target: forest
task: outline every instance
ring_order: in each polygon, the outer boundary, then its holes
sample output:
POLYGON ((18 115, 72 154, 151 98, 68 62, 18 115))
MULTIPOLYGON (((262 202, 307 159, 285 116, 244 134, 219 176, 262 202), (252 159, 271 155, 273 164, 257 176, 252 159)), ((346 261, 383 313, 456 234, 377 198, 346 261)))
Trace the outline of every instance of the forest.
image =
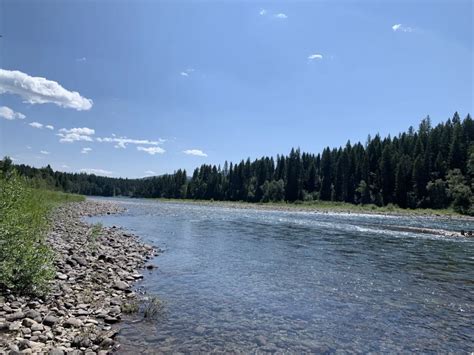
POLYGON ((190 177, 185 170, 178 170, 172 174, 140 179, 113 178, 93 175, 53 171, 49 165, 43 168, 36 168, 25 165, 14 165, 7 157, 0 163, 3 170, 13 167, 19 174, 28 178, 34 186, 53 188, 62 191, 86 195, 215 200, 258 202, 299 201, 340 201, 356 204, 373 204, 379 206, 393 204, 403 208, 426 208, 441 209, 451 207, 459 213, 474 215, 473 195, 474 173, 474 123, 469 114, 463 120, 456 112, 452 118, 433 127, 429 117, 422 120, 417 130, 412 127, 394 137, 369 136, 364 144, 347 142, 344 146, 336 148, 327 147, 319 154, 306 153, 294 148, 288 155, 261 158, 252 161, 248 159, 235 163, 226 162, 221 166, 205 164, 195 169, 190 177))

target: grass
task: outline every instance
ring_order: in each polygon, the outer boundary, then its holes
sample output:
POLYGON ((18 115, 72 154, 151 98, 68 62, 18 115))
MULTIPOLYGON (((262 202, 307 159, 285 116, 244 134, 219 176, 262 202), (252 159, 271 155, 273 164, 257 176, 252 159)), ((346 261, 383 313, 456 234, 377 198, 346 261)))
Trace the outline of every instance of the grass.
POLYGON ((216 205, 224 207, 251 208, 258 208, 274 210, 289 210, 323 212, 350 213, 390 214, 395 215, 437 216, 470 218, 455 211, 452 209, 404 209, 392 204, 380 207, 372 204, 358 205, 343 202, 321 201, 297 201, 293 203, 285 202, 259 202, 255 203, 239 201, 219 201, 203 200, 181 199, 158 198, 157 200, 164 202, 183 203, 191 203, 205 205, 216 205))
POLYGON ((0 289, 8 289, 12 292, 19 294, 25 294, 44 295, 48 290, 48 286, 55 274, 53 264, 54 255, 46 241, 46 236, 49 226, 48 216, 55 207, 65 202, 82 201, 84 197, 77 195, 72 195, 54 191, 29 188, 27 179, 17 176, 14 172, 5 176, 0 174, 0 289))

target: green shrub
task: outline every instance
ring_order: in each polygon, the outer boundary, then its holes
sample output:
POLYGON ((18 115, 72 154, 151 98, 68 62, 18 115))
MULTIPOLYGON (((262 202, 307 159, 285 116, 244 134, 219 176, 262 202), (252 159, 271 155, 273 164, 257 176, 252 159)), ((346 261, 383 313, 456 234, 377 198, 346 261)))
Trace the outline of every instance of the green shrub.
POLYGON ((70 195, 53 191, 33 189, 28 186, 28 181, 18 176, 14 172, 0 173, 0 288, 7 288, 16 293, 41 295, 47 292, 49 281, 54 277, 53 254, 46 242, 46 234, 48 226, 48 212, 59 203, 71 201, 80 201, 84 197, 75 195, 70 195))

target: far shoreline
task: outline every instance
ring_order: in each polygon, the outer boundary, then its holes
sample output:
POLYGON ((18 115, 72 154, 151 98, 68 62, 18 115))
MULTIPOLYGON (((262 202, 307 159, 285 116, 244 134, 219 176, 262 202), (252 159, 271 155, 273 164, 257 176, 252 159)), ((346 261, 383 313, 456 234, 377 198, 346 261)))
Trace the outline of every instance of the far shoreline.
POLYGON ((163 198, 147 198, 120 196, 111 197, 99 196, 86 196, 92 198, 96 197, 103 198, 124 198, 139 199, 169 203, 175 203, 192 204, 204 206, 217 206, 225 208, 250 209, 270 211, 301 212, 325 214, 336 214, 340 215, 349 214, 369 215, 399 217, 422 217, 463 221, 474 222, 474 216, 464 215, 456 212, 451 209, 405 209, 395 206, 388 206, 380 207, 373 205, 358 205, 341 202, 320 201, 314 202, 298 202, 294 203, 282 202, 256 202, 234 201, 206 200, 185 199, 163 198))

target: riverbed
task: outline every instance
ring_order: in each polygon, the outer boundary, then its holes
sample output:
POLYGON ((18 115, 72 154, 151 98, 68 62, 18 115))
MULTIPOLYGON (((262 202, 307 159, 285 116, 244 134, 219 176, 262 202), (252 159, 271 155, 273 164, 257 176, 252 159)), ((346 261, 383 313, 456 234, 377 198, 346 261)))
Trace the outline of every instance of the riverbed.
POLYGON ((152 261, 158 268, 147 274, 139 286, 144 292, 157 295, 165 304, 162 314, 152 322, 124 322, 119 338, 123 352, 169 351, 174 352, 208 351, 261 352, 333 352, 337 350, 361 352, 469 352, 474 350, 474 240, 460 237, 448 237, 427 233, 417 233, 416 229, 474 230, 473 221, 441 218, 258 210, 134 199, 112 199, 127 209, 123 214, 89 218, 90 222, 101 222, 108 226, 119 226, 140 236, 144 242, 160 247, 164 252, 152 261), (398 227, 410 227, 406 232, 398 227))

